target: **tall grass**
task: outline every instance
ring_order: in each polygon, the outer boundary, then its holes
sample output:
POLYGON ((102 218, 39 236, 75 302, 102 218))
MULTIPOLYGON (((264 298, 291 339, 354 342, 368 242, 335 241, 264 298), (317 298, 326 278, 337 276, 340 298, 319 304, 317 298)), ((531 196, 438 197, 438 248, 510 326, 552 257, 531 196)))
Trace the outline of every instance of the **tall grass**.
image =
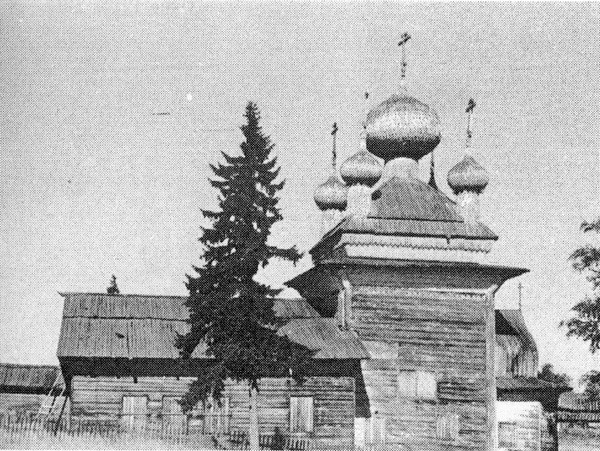
POLYGON ((58 424, 56 422, 24 417, 20 418, 0 417, 0 448, 17 449, 161 449, 217 449, 216 443, 211 436, 200 434, 189 434, 180 430, 142 429, 130 431, 100 423, 84 423, 68 424, 65 420, 58 424))

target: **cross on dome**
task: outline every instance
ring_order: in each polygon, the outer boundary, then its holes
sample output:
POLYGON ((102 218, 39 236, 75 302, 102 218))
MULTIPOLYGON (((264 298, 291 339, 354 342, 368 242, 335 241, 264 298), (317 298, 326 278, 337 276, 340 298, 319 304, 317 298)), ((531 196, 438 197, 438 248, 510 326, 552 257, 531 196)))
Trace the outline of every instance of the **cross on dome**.
POLYGON ((401 88, 405 89, 405 84, 406 68, 407 64, 406 59, 406 44, 412 37, 405 31, 401 36, 398 46, 400 46, 402 51, 401 70, 401 88))

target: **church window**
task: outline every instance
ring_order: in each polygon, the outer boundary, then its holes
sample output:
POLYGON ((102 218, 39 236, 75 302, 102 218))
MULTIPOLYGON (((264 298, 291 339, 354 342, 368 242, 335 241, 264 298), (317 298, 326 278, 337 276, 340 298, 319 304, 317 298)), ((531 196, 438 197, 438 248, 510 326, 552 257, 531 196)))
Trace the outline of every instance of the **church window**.
POLYGON ((290 433, 307 433, 313 431, 313 419, 314 411, 313 413, 314 404, 313 397, 290 397, 290 433))
POLYGON ((434 373, 422 371, 409 371, 401 370, 398 374, 398 396, 401 398, 424 399, 436 399, 437 395, 437 382, 434 373))

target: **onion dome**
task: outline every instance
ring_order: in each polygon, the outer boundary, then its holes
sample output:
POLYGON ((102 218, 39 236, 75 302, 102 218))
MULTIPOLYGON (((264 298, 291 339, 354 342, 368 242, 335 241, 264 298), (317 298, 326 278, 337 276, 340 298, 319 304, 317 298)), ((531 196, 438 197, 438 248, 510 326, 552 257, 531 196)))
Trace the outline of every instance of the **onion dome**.
POLYGON ((333 209, 342 211, 347 207, 348 187, 343 183, 342 183, 336 175, 332 175, 327 181, 316 188, 314 194, 314 199, 319 209, 323 211, 333 209))
POLYGON ((341 165, 340 170, 341 177, 347 185, 365 185, 371 187, 376 184, 382 175, 383 169, 381 165, 374 156, 367 151, 364 133, 361 142, 361 150, 349 158, 341 165))
POLYGON ((410 96, 405 91, 393 95, 368 113, 366 123, 368 151, 386 161, 400 157, 418 160, 433 150, 441 140, 441 125, 437 113, 427 105, 410 96))
POLYGON ((476 105, 475 101, 471 98, 465 111, 468 116, 465 150, 465 155, 462 161, 456 164, 449 172, 447 176, 448 184, 455 194, 458 194, 465 191, 480 193, 485 189, 489 181, 489 177, 486 170, 474 159, 470 152, 473 122, 473 112, 476 105))
POLYGON ((471 191, 479 194, 485 189, 489 181, 489 177, 487 171, 468 153, 465 157, 450 170, 447 176, 448 184, 455 194, 458 194, 465 191, 471 191))
POLYGON ((328 180, 316 188, 314 194, 314 200, 320 210, 324 211, 332 209, 343 211, 347 207, 348 191, 348 187, 337 177, 336 161, 337 157, 336 146, 336 137, 338 130, 337 123, 333 123, 331 135, 333 139, 332 152, 332 174, 328 180))

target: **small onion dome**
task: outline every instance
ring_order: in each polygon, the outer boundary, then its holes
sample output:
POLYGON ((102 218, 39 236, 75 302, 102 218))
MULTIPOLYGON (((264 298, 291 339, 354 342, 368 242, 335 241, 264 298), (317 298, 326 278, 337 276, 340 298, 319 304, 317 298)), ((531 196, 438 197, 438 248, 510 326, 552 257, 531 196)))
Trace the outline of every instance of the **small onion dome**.
POLYGON ((361 150, 349 158, 341 165, 340 170, 341 177, 347 185, 365 185, 371 187, 381 178, 383 169, 380 163, 376 160, 374 156, 369 153, 365 150, 361 150))
POLYGON ((441 138, 441 125, 437 113, 427 105, 403 92, 393 95, 368 113, 366 122, 367 138, 367 149, 374 155, 382 158, 386 161, 399 157, 411 158, 417 161, 436 147, 441 138))
POLYGON ((485 189, 489 181, 489 177, 486 170, 478 163, 475 160, 472 156, 468 154, 448 172, 447 178, 448 184, 454 192, 456 194, 465 191, 470 191, 480 193, 485 189))
POLYGON ((345 184, 341 182, 337 176, 332 175, 328 180, 316 188, 314 194, 314 199, 319 209, 323 211, 331 209, 335 209, 341 211, 345 209, 347 205, 348 188, 345 184))

